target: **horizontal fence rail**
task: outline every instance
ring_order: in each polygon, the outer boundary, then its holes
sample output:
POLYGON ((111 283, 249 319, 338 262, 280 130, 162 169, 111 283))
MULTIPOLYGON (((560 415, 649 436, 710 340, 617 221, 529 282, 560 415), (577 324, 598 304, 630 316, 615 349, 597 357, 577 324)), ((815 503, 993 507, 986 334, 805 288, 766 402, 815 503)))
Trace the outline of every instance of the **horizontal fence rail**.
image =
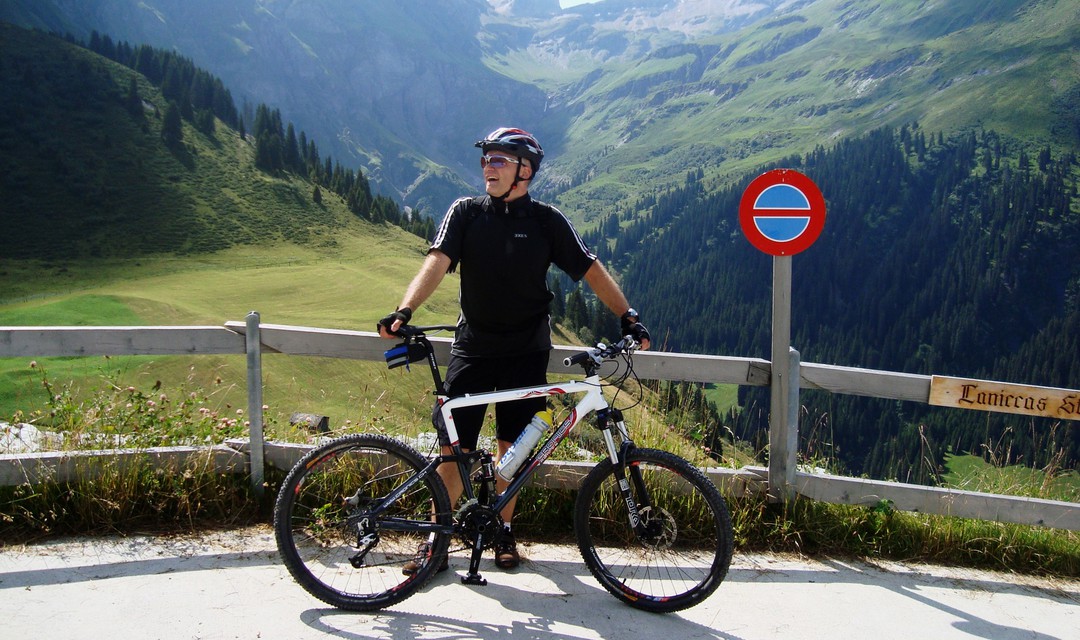
MULTIPOLYGON (((779 494, 789 489, 810 499, 837 504, 876 506, 885 502, 900 510, 1075 530, 1080 530, 1080 504, 973 492, 796 471, 794 487, 776 487, 766 468, 747 467, 740 469, 709 468, 704 471, 729 495, 779 494)), ((228 322, 223 326, 101 327, 0 327, 0 357, 90 356, 97 355, 163 355, 250 354, 247 335, 249 322, 228 322)), ((258 437, 209 448, 170 447, 139 451, 51 452, 0 456, 0 485, 73 480, 95 472, 102 464, 90 462, 107 453, 122 458, 159 460, 172 466, 203 456, 211 456, 214 467, 225 473, 257 473, 250 468, 256 446, 265 466, 286 470, 311 446, 261 442, 261 423, 258 437)), ((257 323, 258 344, 253 345, 258 353, 381 361, 389 343, 372 332, 341 330, 257 323)), ((635 370, 641 379, 764 386, 772 382, 771 362, 762 359, 651 352, 635 353, 635 370)), ((799 366, 799 387, 834 393, 929 403, 932 376, 909 374, 802 362, 799 366)), ((546 486, 575 487, 592 463, 548 461, 535 481, 546 486)), ((556 345, 549 366, 550 373, 569 374, 561 360, 584 349, 556 345)), ((445 362, 449 356, 450 337, 431 338, 438 357, 445 362)))

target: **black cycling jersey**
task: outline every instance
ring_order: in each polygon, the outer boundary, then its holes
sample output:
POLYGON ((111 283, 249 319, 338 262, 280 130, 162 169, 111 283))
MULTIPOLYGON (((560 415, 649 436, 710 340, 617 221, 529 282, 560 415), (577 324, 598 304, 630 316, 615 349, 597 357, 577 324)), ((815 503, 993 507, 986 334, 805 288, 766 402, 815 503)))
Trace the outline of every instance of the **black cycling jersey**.
POLYGON ((451 258, 450 273, 459 268, 461 277, 460 294, 461 317, 453 348, 454 354, 467 357, 502 356, 550 349, 549 305, 553 297, 547 286, 548 267, 554 264, 576 281, 580 280, 596 259, 566 217, 556 208, 525 195, 508 203, 488 196, 458 199, 449 209, 431 246, 451 258))

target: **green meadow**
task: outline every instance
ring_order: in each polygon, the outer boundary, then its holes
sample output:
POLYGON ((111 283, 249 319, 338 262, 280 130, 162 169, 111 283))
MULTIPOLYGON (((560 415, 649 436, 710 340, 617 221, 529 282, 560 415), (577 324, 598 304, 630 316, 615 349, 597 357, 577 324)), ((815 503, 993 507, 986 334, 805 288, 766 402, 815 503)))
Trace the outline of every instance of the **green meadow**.
MULTIPOLYGON (((0 326, 220 326, 230 321, 243 321, 249 312, 257 310, 263 323, 372 331, 377 320, 398 304, 404 288, 423 258, 423 241, 389 226, 379 236, 366 229, 341 231, 331 251, 287 243, 235 247, 218 253, 194 256, 151 256, 133 260, 88 261, 64 264, 24 263, 3 265, 4 295, 0 303, 0 326)), ((48 398, 41 384, 42 368, 54 384, 71 385, 78 397, 110 384, 143 386, 184 384, 212 390, 221 407, 246 407, 245 356, 105 356, 0 359, 0 416, 9 417, 21 410, 25 416, 44 407, 48 398)), ((268 421, 286 421, 295 410, 330 416, 335 424, 360 420, 374 411, 383 411, 403 401, 411 405, 426 380, 385 370, 381 363, 319 358, 300 358, 270 355, 263 358, 268 421)), ((456 317, 456 287, 452 277, 416 317, 421 322, 452 322, 456 317)))

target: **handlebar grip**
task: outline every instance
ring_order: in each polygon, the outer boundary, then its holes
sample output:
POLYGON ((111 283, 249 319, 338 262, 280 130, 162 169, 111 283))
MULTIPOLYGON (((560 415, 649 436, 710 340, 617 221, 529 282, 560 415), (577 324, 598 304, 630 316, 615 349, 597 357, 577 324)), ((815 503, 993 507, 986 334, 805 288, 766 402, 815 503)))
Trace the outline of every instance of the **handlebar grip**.
POLYGON ((396 333, 390 332, 388 327, 386 327, 388 333, 397 337, 410 338, 417 336, 423 336, 430 332, 451 331, 456 331, 456 325, 418 325, 402 324, 396 333))
POLYGON ((581 352, 572 356, 566 357, 563 361, 564 366, 569 367, 578 364, 587 360, 590 358, 589 352, 581 352))

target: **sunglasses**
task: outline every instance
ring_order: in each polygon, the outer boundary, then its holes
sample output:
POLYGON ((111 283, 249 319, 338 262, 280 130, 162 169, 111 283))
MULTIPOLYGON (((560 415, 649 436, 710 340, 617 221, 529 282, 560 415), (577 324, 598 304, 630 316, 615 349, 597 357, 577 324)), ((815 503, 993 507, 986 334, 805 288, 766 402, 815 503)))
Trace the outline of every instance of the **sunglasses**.
POLYGON ((482 155, 480 159, 480 163, 482 168, 489 166, 499 169, 509 166, 511 164, 521 164, 520 160, 503 156, 482 155))

